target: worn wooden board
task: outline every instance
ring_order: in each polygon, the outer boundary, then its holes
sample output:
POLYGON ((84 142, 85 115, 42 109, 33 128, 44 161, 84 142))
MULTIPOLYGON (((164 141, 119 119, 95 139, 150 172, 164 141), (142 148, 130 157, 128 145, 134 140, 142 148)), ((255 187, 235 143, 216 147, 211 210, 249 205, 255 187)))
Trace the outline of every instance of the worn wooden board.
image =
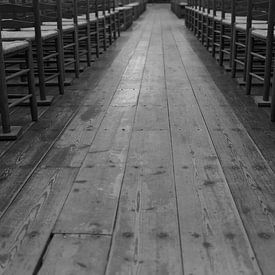
MULTIPOLYGON (((163 88, 151 96, 152 105, 150 107, 151 112, 146 112, 145 108, 139 102, 130 149, 127 161, 126 171, 123 183, 117 219, 109 261, 106 274, 182 274, 181 256, 175 195, 169 131, 164 130, 168 128, 167 109, 163 106, 156 105, 165 85, 159 85, 163 88), (162 109, 159 121, 163 127, 156 126, 158 109, 162 109)), ((153 87, 152 81, 163 75, 163 58, 151 58, 155 48, 158 51, 160 45, 154 42, 160 30, 159 20, 154 19, 154 25, 141 86, 140 98, 153 87), (150 71, 156 72, 156 76, 147 77, 150 71), (152 60, 157 61, 154 65, 152 60)))
MULTIPOLYGON (((242 220, 258 261, 260 268, 264 274, 274 274, 274 264, 273 256, 275 251, 274 234, 274 183, 274 174, 263 157, 259 150, 235 115, 231 107, 225 99, 211 79, 203 64, 198 69, 208 76, 203 77, 194 73, 188 69, 186 71, 189 77, 193 89, 209 131, 228 183, 242 220)), ((184 64, 189 64, 189 68, 195 63, 200 61, 188 44, 184 48, 184 55, 181 51, 181 46, 179 49, 184 64), (188 54, 185 53, 188 48, 188 54)))
POLYGON ((93 274, 98 275, 104 274, 108 256, 108 250, 112 239, 108 236, 92 235, 61 235, 59 234, 54 236, 45 254, 41 268, 37 274, 42 275, 61 275, 66 274, 89 275, 93 274))
POLYGON ((43 166, 54 167, 80 167, 85 157, 88 152, 91 145, 97 129, 105 113, 100 109, 102 108, 92 105, 90 106, 86 105, 81 108, 66 129, 59 139, 54 145, 50 152, 46 156, 43 162, 43 166))
POLYGON ((116 210, 122 181, 124 173, 129 144, 135 112, 135 107, 110 107, 105 117, 90 149, 90 153, 87 154, 83 162, 72 191, 68 198, 55 227, 55 232, 62 233, 74 233, 79 234, 83 233, 90 234, 111 234, 114 226, 116 210))
MULTIPOLYGON (((124 174, 129 144, 136 112, 136 108, 143 69, 145 64, 146 47, 140 58, 139 50, 134 52, 127 66, 118 87, 122 87, 120 83, 126 80, 131 73, 138 73, 140 79, 136 76, 135 81, 139 83, 139 87, 128 89, 118 88, 115 93, 95 137, 87 155, 83 162, 75 183, 74 188, 68 199, 55 227, 55 232, 62 233, 74 233, 79 234, 83 233, 90 234, 111 234, 113 230, 122 181, 124 174)), ((143 36, 148 36, 146 31, 137 45, 138 50, 141 43, 144 48, 147 44, 143 43, 143 36)))
POLYGON ((180 222, 184 266, 186 274, 261 274, 255 257, 225 178, 209 134, 190 84, 186 76, 185 69, 181 61, 175 42, 170 32, 163 35, 167 85, 167 92, 169 107, 169 114, 173 147, 174 165, 178 199, 178 205, 180 222), (180 84, 184 89, 180 90, 174 89, 180 84))
POLYGON ((126 171, 123 184, 113 242, 108 266, 107 270, 107 274, 182 274, 181 263, 181 256, 177 223, 176 202, 173 183, 173 172, 171 162, 171 156, 169 135, 169 131, 138 131, 133 133, 126 171))
POLYGON ((51 234, 52 229, 75 179, 76 173, 76 169, 60 169, 48 168, 37 171, 27 183, 3 217, 0 222, 0 244, 1 248, 0 274, 26 274, 32 274, 37 264, 51 234))
POLYGON ((1 162, 1 166, 3 177, 1 178, 0 195, 1 206, 0 211, 3 214, 14 198, 21 189, 27 179, 34 169, 39 163, 51 147, 53 143, 59 135, 63 128, 71 117, 73 113, 73 109, 69 108, 62 111, 59 109, 52 111, 51 116, 47 116, 47 119, 43 117, 41 118, 40 122, 32 126, 30 130, 26 132, 24 136, 15 143, 3 156, 1 162), (21 176, 19 181, 17 175, 21 176))

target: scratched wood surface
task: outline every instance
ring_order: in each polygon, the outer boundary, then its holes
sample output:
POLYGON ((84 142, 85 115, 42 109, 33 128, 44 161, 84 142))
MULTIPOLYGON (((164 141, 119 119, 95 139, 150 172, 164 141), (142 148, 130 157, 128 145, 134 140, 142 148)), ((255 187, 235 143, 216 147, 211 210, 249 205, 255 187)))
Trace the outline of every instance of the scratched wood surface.
POLYGON ((38 274, 42 275, 101 274, 162 274, 226 275, 245 274, 275 274, 274 211, 275 207, 274 172, 264 157, 272 154, 263 154, 248 133, 245 125, 224 95, 214 78, 201 58, 201 52, 197 52, 193 36, 184 29, 183 21, 176 18, 169 10, 169 4, 150 5, 146 12, 121 39, 105 57, 104 61, 95 66, 94 71, 85 72, 83 78, 68 90, 69 95, 50 112, 46 109, 42 116, 42 122, 26 130, 25 138, 40 142, 35 148, 23 141, 5 151, 6 159, 0 159, 3 178, 0 188, 11 195, 0 192, 2 215, 0 222, 0 274, 38 274))

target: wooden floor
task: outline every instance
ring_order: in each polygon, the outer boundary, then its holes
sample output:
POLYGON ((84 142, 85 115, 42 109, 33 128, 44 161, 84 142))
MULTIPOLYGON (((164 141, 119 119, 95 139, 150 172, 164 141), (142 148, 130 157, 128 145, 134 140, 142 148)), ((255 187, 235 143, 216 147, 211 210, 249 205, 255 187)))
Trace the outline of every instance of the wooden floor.
POLYGON ((78 275, 85 274, 174 274, 198 275, 275 274, 275 180, 274 167, 275 141, 274 129, 264 111, 256 109, 248 99, 243 97, 230 78, 222 73, 196 39, 169 10, 169 5, 160 4, 149 7, 146 13, 111 48, 101 60, 83 74, 82 78, 66 91, 67 99, 58 98, 54 106, 42 111, 40 122, 32 125, 17 143, 2 145, 0 192, 0 274, 78 275))

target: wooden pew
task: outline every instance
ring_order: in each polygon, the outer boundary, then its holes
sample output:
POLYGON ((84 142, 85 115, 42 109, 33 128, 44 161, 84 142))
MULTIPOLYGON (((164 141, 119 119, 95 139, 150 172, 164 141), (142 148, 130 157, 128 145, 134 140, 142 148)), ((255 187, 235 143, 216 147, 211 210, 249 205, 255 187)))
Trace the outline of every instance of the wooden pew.
POLYGON ((53 97, 46 94, 46 84, 54 79, 58 78, 59 93, 64 94, 64 74, 63 59, 62 40, 59 32, 55 30, 49 31, 43 31, 41 27, 42 21, 40 5, 39 1, 32 0, 32 5, 26 6, 26 2, 23 0, 17 0, 16 4, 11 3, 9 4, 0 4, 0 10, 6 13, 2 21, 2 27, 6 30, 1 32, 3 41, 24 40, 30 41, 34 50, 35 62, 35 70, 38 75, 39 80, 40 96, 38 103, 42 105, 47 105, 51 104, 53 97), (47 66, 51 62, 51 69, 53 64, 55 65, 56 69, 54 72, 46 70, 47 66), (26 28, 28 27, 34 27, 33 31, 21 31, 20 28, 26 28))
POLYGON ((246 93, 251 95, 252 81, 253 78, 260 82, 264 84, 262 98, 257 97, 257 102, 259 106, 270 106, 270 97, 269 99, 270 92, 272 73, 273 58, 275 50, 274 35, 274 19, 275 15, 274 13, 273 0, 267 1, 269 2, 263 1, 253 0, 252 5, 252 19, 257 18, 261 15, 261 18, 267 18, 268 22, 267 27, 263 28, 250 28, 249 34, 248 49, 248 61, 246 75, 246 93))
POLYGON ((24 102, 29 101, 32 120, 36 121, 38 117, 37 112, 36 97, 35 93, 34 78, 32 51, 31 44, 26 41, 20 41, 2 42, 1 33, 2 28, 1 23, 1 16, 5 9, 0 9, 0 104, 1 122, 2 126, 0 130, 0 140, 14 140, 20 135, 21 127, 17 126, 11 126, 10 115, 10 109, 24 102), (7 82, 13 79, 24 76, 25 75, 27 76, 28 88, 28 94, 18 93, 19 94, 12 93, 8 94, 8 89, 7 82), (23 61, 25 65, 23 69, 21 61, 23 61), (10 62, 12 67, 7 68, 10 62))

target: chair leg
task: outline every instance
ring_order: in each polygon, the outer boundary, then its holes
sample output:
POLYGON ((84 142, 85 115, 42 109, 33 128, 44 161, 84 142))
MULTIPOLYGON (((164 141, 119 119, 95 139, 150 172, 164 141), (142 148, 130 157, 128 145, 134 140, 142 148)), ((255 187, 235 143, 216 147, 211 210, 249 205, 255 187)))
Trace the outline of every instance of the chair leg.
POLYGON ((274 71, 273 79, 272 92, 271 97, 272 95, 271 100, 271 121, 274 122, 275 122, 275 83, 274 85, 275 81, 275 73, 274 71))
POLYGON ((237 57, 237 44, 236 46, 237 38, 237 31, 235 27, 233 33, 232 50, 232 56, 231 69, 232 67, 231 72, 232 79, 233 78, 237 77, 236 76, 236 65, 237 65, 235 61, 235 60, 237 57))
POLYGON ((216 53, 216 48, 215 44, 216 40, 216 31, 215 33, 216 23, 214 19, 213 22, 213 28, 212 32, 213 30, 212 39, 212 57, 215 57, 216 53))
MULTIPOLYGON (((6 134, 11 132, 10 119, 9 113, 8 98, 6 81, 5 76, 5 71, 4 64, 2 61, 0 64, 0 110, 2 122, 2 131, 5 135, 6 134)), ((1 48, 0 53, 2 56, 3 57, 2 53, 1 48)))
POLYGON ((107 49, 107 41, 106 26, 106 22, 104 17, 103 22, 103 43, 104 51, 108 50, 107 49))
POLYGON ((100 42, 101 44, 100 39, 100 32, 99 27, 99 23, 97 20, 96 25, 96 40, 95 38, 96 42, 95 40, 96 44, 96 54, 97 58, 99 58, 100 52, 100 42))
POLYGON ((78 78, 79 78, 80 71, 79 60, 79 51, 78 34, 76 28, 73 33, 74 49, 74 57, 75 77, 78 78))
POLYGON ((87 60, 87 64, 90 68, 91 64, 91 41, 90 28, 90 24, 87 24, 86 32, 87 40, 87 45, 86 49, 87 53, 86 56, 87 60))
POLYGON ((225 27, 221 22, 220 33, 220 40, 219 55, 219 65, 222 66, 223 66, 224 52, 224 35, 225 27))
POLYGON ((264 82, 264 91, 263 100, 265 101, 269 101, 270 82, 271 77, 272 63, 272 54, 273 42, 271 38, 270 41, 267 41, 266 53, 265 64, 264 82))
POLYGON ((64 57, 62 53, 63 51, 63 43, 61 43, 60 34, 56 39, 56 51, 58 52, 57 59, 57 68, 59 73, 58 76, 58 80, 59 92, 62 96, 64 93, 64 83, 65 79, 64 62, 64 57))
POLYGON ((29 71, 27 76, 28 80, 29 95, 30 94, 32 95, 30 99, 31 114, 33 122, 38 120, 38 113, 37 106, 35 89, 34 74, 34 69, 32 53, 32 49, 31 45, 30 45, 26 54, 26 61, 29 71))
POLYGON ((42 43, 36 43, 37 59, 37 63, 39 79, 40 98, 40 101, 43 102, 43 101, 47 101, 46 93, 45 80, 45 76, 44 63, 43 59, 44 55, 43 47, 42 43))
POLYGON ((251 94, 251 86, 252 78, 251 74, 253 65, 253 55, 251 53, 253 50, 253 38, 250 30, 249 35, 248 53, 248 58, 246 74, 246 94, 249 95, 251 94))
POLYGON ((117 21, 118 33, 118 37, 120 37, 120 25, 121 27, 120 16, 118 12, 117 15, 117 21))

